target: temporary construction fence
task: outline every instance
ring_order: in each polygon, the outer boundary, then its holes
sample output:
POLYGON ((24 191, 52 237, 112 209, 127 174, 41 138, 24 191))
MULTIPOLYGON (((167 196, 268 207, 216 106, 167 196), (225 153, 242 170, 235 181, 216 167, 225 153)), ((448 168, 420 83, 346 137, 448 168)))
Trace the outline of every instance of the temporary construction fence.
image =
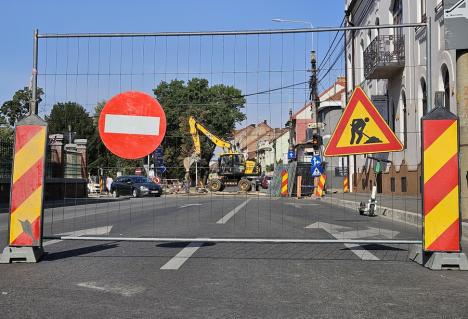
MULTIPOLYGON (((90 114, 95 123, 103 104, 118 93, 137 90, 154 95, 164 107, 168 122, 167 133, 162 144, 164 151, 164 172, 160 173, 162 179, 184 179, 183 158, 191 155, 190 138, 187 120, 188 115, 198 116, 209 129, 235 144, 246 157, 265 160, 260 165, 265 168, 275 166, 270 191, 241 193, 229 188, 219 193, 189 191, 184 194, 165 194, 162 198, 124 199, 103 198, 78 200, 70 206, 70 199, 64 199, 63 205, 46 208, 44 214, 44 238, 92 240, 310 243, 421 244, 422 225, 383 216, 373 219, 336 204, 362 201, 362 196, 356 193, 327 192, 328 202, 279 197, 280 172, 286 169, 289 173, 288 190, 290 195, 295 194, 297 173, 301 174, 305 187, 314 187, 308 171, 312 155, 322 155, 323 147, 313 142, 318 134, 327 143, 354 86, 361 85, 375 102, 379 111, 406 147, 404 152, 324 159, 328 185, 342 184, 343 176, 335 172, 346 172, 355 186, 360 172, 369 170, 369 158, 379 163, 405 164, 413 168, 419 166, 421 102, 432 105, 430 87, 423 97, 419 94, 420 76, 431 73, 430 44, 426 43, 428 63, 416 57, 417 51, 408 49, 416 27, 428 27, 429 23, 306 29, 203 32, 118 33, 81 34, 35 34, 33 85, 33 102, 37 97, 37 86, 41 87, 45 93, 35 112, 42 116, 50 114, 55 108, 82 107, 90 114), (354 43, 362 35, 369 35, 368 47, 355 58, 354 43), (286 164, 290 148, 294 148, 296 161, 286 164), (389 97, 398 86, 398 99, 389 97), (382 50, 383 46, 395 54, 388 56, 382 50), (401 73, 405 75, 405 84, 401 82, 401 73)), ((420 214, 421 193, 410 197, 395 196, 391 190, 386 196, 387 205, 405 208, 409 200, 414 214, 420 214)), ((190 168, 190 178, 206 178, 209 173, 208 161, 210 157, 203 153, 206 163, 190 168)), ((94 152, 88 151, 87 159, 101 160, 106 153, 98 148, 94 152)), ((116 180, 118 168, 102 162, 95 170, 107 166, 109 174, 116 180)), ((156 166, 156 159, 149 157, 136 165, 156 166)), ((74 127, 80 118, 65 118, 65 125, 74 127)), ((216 149, 206 140, 202 140, 207 152, 216 149)), ((137 192, 148 190, 129 184, 129 188, 138 187, 137 192)), ((377 173, 388 173, 388 167, 377 173)), ((375 179, 372 184, 384 183, 375 179)), ((89 171, 89 162, 83 166, 89 171)), ((130 171, 121 174, 135 174, 130 171)))

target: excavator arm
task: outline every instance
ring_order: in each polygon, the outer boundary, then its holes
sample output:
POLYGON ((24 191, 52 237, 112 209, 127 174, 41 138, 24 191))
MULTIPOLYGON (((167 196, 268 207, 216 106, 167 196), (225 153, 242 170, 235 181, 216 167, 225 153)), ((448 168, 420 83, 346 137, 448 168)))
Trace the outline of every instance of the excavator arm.
POLYGON ((193 116, 189 116, 189 128, 192 138, 194 146, 194 152, 199 158, 201 155, 201 146, 200 139, 198 131, 199 131, 203 134, 212 142, 217 146, 222 148, 226 152, 232 151, 232 146, 230 142, 225 141, 212 133, 204 126, 201 123, 197 122, 193 116))

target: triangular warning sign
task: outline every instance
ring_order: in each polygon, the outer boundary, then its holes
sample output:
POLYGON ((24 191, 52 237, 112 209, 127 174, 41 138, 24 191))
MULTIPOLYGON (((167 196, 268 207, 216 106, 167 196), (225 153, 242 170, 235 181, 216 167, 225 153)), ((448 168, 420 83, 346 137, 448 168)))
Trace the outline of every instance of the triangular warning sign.
POLYGON ((322 175, 322 172, 318 169, 320 168, 316 167, 315 168, 312 173, 313 178, 314 177, 318 177, 322 175))
POLYGON ((339 156, 359 154, 378 153, 387 152, 400 151, 404 148, 401 143, 365 93, 360 87, 356 87, 342 115, 324 152, 324 156, 339 156))

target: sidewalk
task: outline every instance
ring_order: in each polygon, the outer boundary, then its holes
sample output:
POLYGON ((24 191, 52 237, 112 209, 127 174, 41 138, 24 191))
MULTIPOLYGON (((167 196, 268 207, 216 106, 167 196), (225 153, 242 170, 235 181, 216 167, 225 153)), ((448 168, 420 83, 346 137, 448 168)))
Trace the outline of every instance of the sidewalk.
MULTIPOLYGON (((407 196, 389 195, 377 194, 376 199, 377 203, 375 213, 385 218, 386 218, 418 226, 422 225, 422 197, 407 196)), ((352 209, 357 211, 361 201, 367 203, 370 198, 370 194, 362 193, 328 193, 322 200, 325 202, 335 205, 352 209)), ((462 223, 462 234, 465 239, 468 239, 468 220, 464 220, 462 223)))

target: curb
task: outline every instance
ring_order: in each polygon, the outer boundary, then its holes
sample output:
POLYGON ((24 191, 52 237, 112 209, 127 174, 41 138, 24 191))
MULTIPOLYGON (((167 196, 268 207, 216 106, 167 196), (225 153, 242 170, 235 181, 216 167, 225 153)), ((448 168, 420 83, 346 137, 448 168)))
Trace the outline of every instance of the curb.
MULTIPOLYGON (((377 204, 375 213, 380 216, 384 218, 399 222, 404 223, 410 224, 414 226, 419 226, 422 224, 422 220, 421 215, 414 212, 405 211, 398 209, 381 206, 377 204)), ((357 212, 360 203, 355 201, 324 197, 321 201, 334 205, 347 208, 353 210, 357 212)), ((462 222, 462 237, 464 240, 468 240, 468 222, 462 222)))

